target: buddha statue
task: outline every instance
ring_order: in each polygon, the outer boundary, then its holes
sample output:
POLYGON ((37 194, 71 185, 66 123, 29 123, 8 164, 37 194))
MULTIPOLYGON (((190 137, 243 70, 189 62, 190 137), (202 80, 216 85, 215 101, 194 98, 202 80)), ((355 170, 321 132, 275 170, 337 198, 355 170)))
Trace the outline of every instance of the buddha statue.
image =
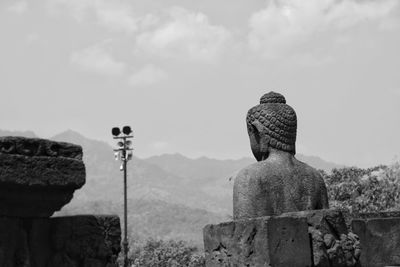
POLYGON ((274 92, 270 92, 261 97, 260 104, 252 108, 248 112, 246 120, 248 133, 253 154, 257 162, 241 170, 235 177, 233 193, 233 216, 235 220, 265 216, 278 215, 286 212, 329 208, 326 187, 321 174, 315 169, 295 158, 295 146, 297 126, 297 119, 295 111, 287 104, 283 95, 274 92))

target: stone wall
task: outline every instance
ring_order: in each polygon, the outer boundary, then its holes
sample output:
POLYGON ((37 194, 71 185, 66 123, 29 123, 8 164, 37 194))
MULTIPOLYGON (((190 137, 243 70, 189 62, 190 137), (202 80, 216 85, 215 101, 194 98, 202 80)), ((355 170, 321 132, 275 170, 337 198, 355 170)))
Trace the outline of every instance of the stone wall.
POLYGON ((204 229, 204 242, 206 258, 206 266, 210 267, 219 266, 307 266, 332 267, 359 266, 359 259, 361 251, 358 237, 348 230, 342 212, 335 210, 310 210, 312 211, 291 212, 276 216, 269 216, 253 219, 233 221, 216 225, 207 225, 204 229))
POLYGON ((372 213, 360 214, 359 218, 352 221, 352 230, 359 236, 363 252, 361 256, 361 264, 363 267, 396 266, 400 266, 400 212, 384 212, 380 213, 372 213))
POLYGON ((207 225, 204 229, 204 242, 206 257, 206 266, 210 267, 221 266, 308 266, 331 267, 351 266, 366 267, 400 266, 400 212, 389 212, 354 214, 347 214, 343 216, 342 212, 337 210, 313 210, 287 213, 278 216, 262 217, 254 219, 233 221, 214 225, 207 225), (352 225, 350 230, 346 224, 352 225))
POLYGON ((27 219, 4 217, 0 217, 0 266, 5 267, 87 267, 90 266, 107 267, 118 266, 115 264, 120 248, 121 234, 119 218, 115 216, 98 216, 87 215, 81 216, 27 219))
POLYGON ((207 225, 204 229, 204 238, 206 258, 206 263, 208 267, 221 266, 293 266, 311 266, 311 257, 310 246, 303 244, 308 244, 309 240, 307 230, 307 222, 305 218, 273 217, 260 217, 260 218, 223 223, 218 225, 207 225))

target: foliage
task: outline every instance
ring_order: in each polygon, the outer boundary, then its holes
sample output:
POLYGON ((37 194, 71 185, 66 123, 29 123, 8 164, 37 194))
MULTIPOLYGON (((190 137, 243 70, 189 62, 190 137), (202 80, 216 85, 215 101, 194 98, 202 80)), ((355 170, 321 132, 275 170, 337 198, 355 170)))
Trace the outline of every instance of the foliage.
POLYGON ((400 208, 400 163, 395 163, 390 166, 378 166, 373 168, 363 169, 354 167, 337 169, 333 169, 332 173, 328 174, 322 171, 327 187, 329 200, 331 208, 345 209, 351 212, 371 212, 397 210, 400 208))
POLYGON ((204 266, 205 264, 204 254, 198 251, 196 247, 188 245, 186 242, 182 241, 169 240, 169 241, 150 239, 143 244, 135 244, 131 249, 129 257, 132 266, 137 267, 141 266, 156 267, 177 267, 181 266, 196 267, 204 266))

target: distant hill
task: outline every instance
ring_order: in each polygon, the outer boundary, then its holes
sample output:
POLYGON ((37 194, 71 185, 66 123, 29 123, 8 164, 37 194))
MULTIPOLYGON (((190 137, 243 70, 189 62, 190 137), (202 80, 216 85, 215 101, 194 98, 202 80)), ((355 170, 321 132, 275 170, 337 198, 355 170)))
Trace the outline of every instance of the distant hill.
MULTIPOLYGON (((255 159, 247 157, 236 160, 220 160, 204 157, 193 159, 188 158, 180 154, 166 154, 158 156, 153 156, 144 160, 160 167, 164 170, 176 175, 188 177, 197 179, 211 177, 230 177, 242 168, 255 162, 255 159)), ((304 162, 317 169, 320 169, 329 172, 335 168, 342 168, 346 166, 325 161, 319 157, 313 156, 308 156, 300 154, 296 154, 297 159, 304 162)))
MULTIPOLYGON (((146 235, 163 238, 177 238, 192 241, 198 245, 201 240, 201 228, 208 223, 215 223, 228 220, 232 212, 232 198, 233 182, 229 178, 242 168, 254 162, 253 158, 244 158, 236 160, 220 160, 203 157, 195 159, 191 159, 179 154, 168 154, 144 159, 134 157, 128 165, 128 188, 129 206, 132 235, 143 239, 146 235)), ((98 213, 116 213, 122 216, 122 206, 123 192, 122 174, 119 170, 120 163, 114 160, 112 148, 108 143, 87 138, 76 132, 69 130, 50 138, 53 140, 69 142, 82 145, 84 154, 83 159, 85 163, 87 174, 87 180, 85 186, 76 192, 72 201, 57 214, 98 213)), ((299 159, 319 169, 329 170, 340 165, 333 164, 316 157, 297 155, 299 159)), ((16 135, 32 137, 37 136, 32 132, 18 132, 0 131, 0 135, 16 135)))
POLYGON ((347 166, 343 165, 342 165, 326 161, 316 156, 308 156, 300 154, 296 154, 296 158, 301 161, 304 162, 317 169, 326 171, 327 172, 331 172, 332 169, 343 168, 347 166))
MULTIPOLYGON (((160 200, 176 204, 183 204, 189 207, 205 209, 212 212, 217 212, 223 214, 231 214, 230 202, 226 204, 220 201, 220 197, 210 198, 197 186, 205 181, 204 180, 186 176, 185 173, 178 175, 167 171, 159 166, 148 161, 134 157, 128 165, 129 191, 129 197, 135 199, 145 199, 160 200)), ((67 131, 52 138, 53 140, 70 142, 79 144, 83 146, 84 156, 84 160, 87 171, 87 182, 83 189, 79 190, 76 194, 76 200, 117 200, 121 199, 122 192, 122 174, 119 170, 120 163, 115 161, 113 154, 112 147, 105 142, 92 140, 84 137, 78 133, 71 131, 67 131)), ((222 178, 228 187, 229 187, 228 179, 222 178)))
POLYGON ((166 154, 159 156, 153 156, 144 160, 148 162, 156 165, 160 167, 164 170, 179 176, 182 176, 193 179, 203 179, 219 177, 223 177, 228 178, 243 167, 255 162, 255 160, 251 158, 244 158, 236 160, 223 160, 211 159, 206 157, 202 157, 195 159, 191 159, 177 153, 178 154, 166 154))

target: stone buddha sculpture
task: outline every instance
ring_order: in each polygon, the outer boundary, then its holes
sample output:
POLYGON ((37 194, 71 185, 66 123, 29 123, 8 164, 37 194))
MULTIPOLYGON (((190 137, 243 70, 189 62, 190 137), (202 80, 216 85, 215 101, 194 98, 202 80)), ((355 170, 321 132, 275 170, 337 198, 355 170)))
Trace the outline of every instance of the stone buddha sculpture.
POLYGON ((249 110, 246 119, 251 148, 257 162, 241 170, 235 178, 233 196, 233 215, 235 220, 265 216, 278 215, 286 212, 329 208, 326 187, 322 177, 317 170, 295 158, 295 147, 297 124, 296 112, 286 103, 284 96, 278 93, 270 92, 261 97, 260 104, 249 110))

